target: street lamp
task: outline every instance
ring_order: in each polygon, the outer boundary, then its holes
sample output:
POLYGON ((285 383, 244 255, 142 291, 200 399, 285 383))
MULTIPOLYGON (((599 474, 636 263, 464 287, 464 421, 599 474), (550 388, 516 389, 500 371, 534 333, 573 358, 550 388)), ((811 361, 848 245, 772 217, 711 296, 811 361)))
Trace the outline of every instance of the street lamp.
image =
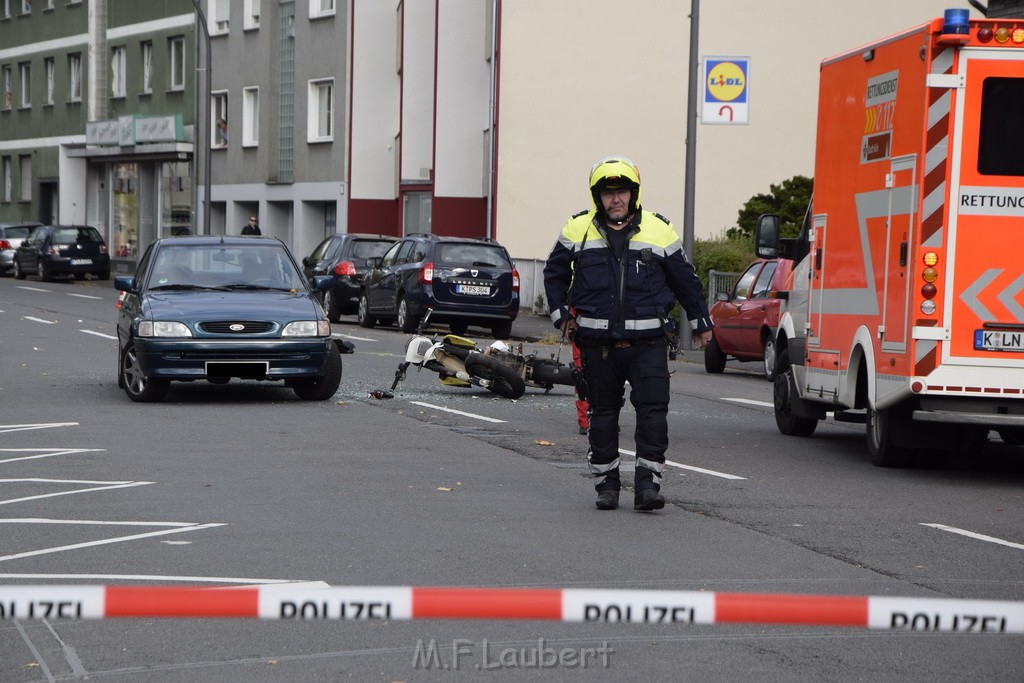
MULTIPOLYGON (((203 234, 210 234, 211 192, 211 172, 212 160, 208 143, 205 142, 209 137, 201 123, 203 119, 199 115, 200 106, 197 100, 195 111, 195 126, 194 159, 199 153, 200 145, 203 145, 204 173, 203 234)), ((209 120, 209 108, 212 97, 211 84, 212 71, 211 50, 211 40, 206 18, 198 0, 192 0, 204 38, 205 46, 205 98, 207 114, 205 118, 209 120)))

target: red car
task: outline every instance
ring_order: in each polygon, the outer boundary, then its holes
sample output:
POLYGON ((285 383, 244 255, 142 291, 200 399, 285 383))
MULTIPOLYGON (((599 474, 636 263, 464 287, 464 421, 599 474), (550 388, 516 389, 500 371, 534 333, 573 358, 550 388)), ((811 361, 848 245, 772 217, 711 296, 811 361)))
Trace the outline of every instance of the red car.
POLYGON ((742 361, 761 360, 767 380, 774 380, 776 365, 774 331, 778 323, 782 299, 777 297, 777 292, 786 290, 793 262, 785 259, 756 259, 739 277, 731 294, 719 293, 710 311, 715 326, 712 342, 705 347, 705 368, 708 373, 722 373, 729 357, 742 361))

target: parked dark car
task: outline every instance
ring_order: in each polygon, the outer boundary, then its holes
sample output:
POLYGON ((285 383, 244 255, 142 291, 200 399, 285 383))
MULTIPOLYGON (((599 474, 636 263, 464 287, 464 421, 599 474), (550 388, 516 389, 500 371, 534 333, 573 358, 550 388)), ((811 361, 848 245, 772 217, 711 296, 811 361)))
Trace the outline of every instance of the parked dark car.
POLYGON ((20 223, 0 223, 0 275, 7 275, 13 271, 13 258, 15 250, 30 233, 33 228, 42 225, 37 222, 22 222, 20 223))
POLYGON ((61 225, 44 225, 34 228, 15 250, 13 261, 14 278, 24 279, 27 274, 35 274, 44 282, 58 276, 73 276, 77 279, 83 279, 88 273, 106 281, 110 276, 110 260, 107 245, 97 229, 91 226, 61 225))
POLYGON ((428 309, 432 309, 431 322, 446 322, 454 334, 465 334, 469 325, 488 327, 495 339, 508 339, 519 308, 519 275, 506 249, 494 240, 448 237, 419 233, 405 236, 374 262, 374 269, 366 276, 357 314, 360 326, 373 327, 377 322, 394 321, 403 332, 413 332, 428 309))
POLYGON ((709 312, 715 325, 712 341, 705 348, 705 368, 708 373, 722 373, 729 356, 742 361, 761 360, 765 376, 773 381, 776 371, 775 329, 778 325, 782 300, 776 293, 786 290, 793 262, 785 259, 757 259, 741 274, 730 294, 720 293, 709 312))
POLYGON ((167 394, 170 382, 204 380, 217 385, 234 379, 282 381, 304 400, 326 400, 332 397, 340 384, 342 369, 341 353, 331 335, 330 324, 314 296, 314 290, 325 290, 333 284, 330 276, 314 276, 311 290, 286 246, 274 237, 195 236, 162 238, 152 243, 141 259, 135 276, 115 276, 115 287, 125 293, 118 311, 118 384, 134 402, 157 402, 167 394))
POLYGON ((337 323, 341 315, 349 315, 357 313, 363 278, 370 269, 370 260, 381 256, 399 239, 392 236, 355 233, 335 234, 322 241, 311 254, 302 259, 303 271, 309 281, 316 275, 333 275, 335 286, 320 293, 321 301, 329 320, 337 323))

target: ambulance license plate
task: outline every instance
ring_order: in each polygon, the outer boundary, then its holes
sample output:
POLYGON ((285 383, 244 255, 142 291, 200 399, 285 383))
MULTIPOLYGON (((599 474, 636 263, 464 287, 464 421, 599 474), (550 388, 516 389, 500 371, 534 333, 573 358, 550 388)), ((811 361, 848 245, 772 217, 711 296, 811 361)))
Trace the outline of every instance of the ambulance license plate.
POLYGON ((456 292, 460 294, 477 295, 490 295, 490 287, 486 286, 475 285, 457 284, 456 287, 456 292))
POLYGON ((1024 331, 1010 331, 976 330, 974 337, 974 350, 995 351, 1024 352, 1024 331))

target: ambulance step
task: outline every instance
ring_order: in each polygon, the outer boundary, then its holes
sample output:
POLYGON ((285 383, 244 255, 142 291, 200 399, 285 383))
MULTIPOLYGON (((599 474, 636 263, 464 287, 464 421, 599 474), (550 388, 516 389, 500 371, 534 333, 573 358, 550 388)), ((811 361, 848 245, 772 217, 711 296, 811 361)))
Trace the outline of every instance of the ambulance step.
POLYGON ((845 411, 834 411, 834 421, 861 424, 866 424, 866 411, 862 410, 847 410, 845 411))

